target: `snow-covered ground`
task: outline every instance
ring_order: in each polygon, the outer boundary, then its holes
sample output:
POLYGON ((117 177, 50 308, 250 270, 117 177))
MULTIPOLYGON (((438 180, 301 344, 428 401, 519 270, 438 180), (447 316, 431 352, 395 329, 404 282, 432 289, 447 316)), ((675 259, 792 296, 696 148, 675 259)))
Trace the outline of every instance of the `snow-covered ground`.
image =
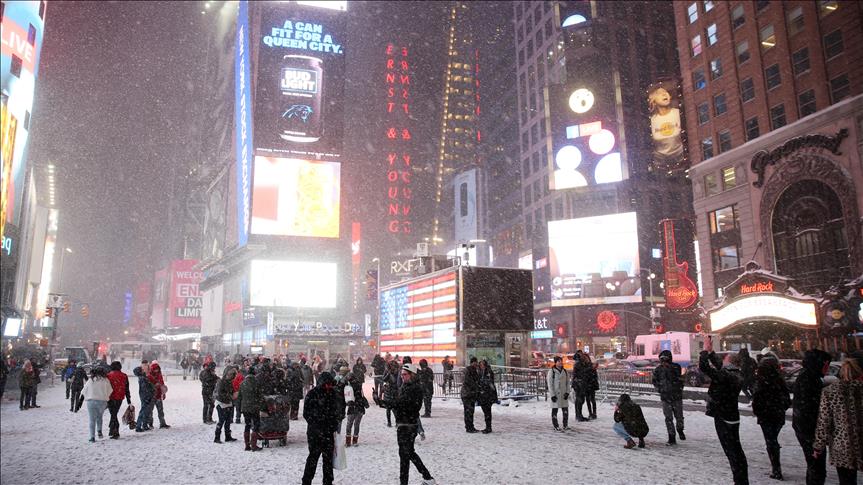
MULTIPOLYGON (((166 379, 169 389, 165 407, 169 428, 136 434, 121 426, 121 439, 88 443, 86 407, 76 414, 70 413, 62 383, 40 386, 38 410, 19 411, 17 401, 4 400, 0 413, 0 481, 3 485, 87 483, 299 483, 307 453, 304 420, 293 421, 286 448, 275 446, 258 453, 243 452, 242 425, 232 425, 237 443, 213 444, 214 425, 201 424, 200 383, 172 375, 166 379)), ((551 429, 549 408, 545 402, 520 403, 519 407, 494 406, 494 434, 465 434, 460 401, 433 403, 433 418, 423 420, 428 439, 417 442, 417 451, 439 484, 529 484, 574 483, 606 484, 667 483, 680 484, 731 483, 729 465, 716 439, 712 421, 700 411, 686 413, 687 440, 676 447, 667 448, 662 410, 646 406, 643 411, 651 428, 646 449, 627 450, 612 431, 612 404, 599 404, 599 419, 588 423, 571 423, 576 430, 560 434, 551 429)), ((384 410, 372 405, 364 419, 358 448, 348 448, 348 470, 335 472, 336 484, 398 484, 398 455, 394 428, 387 428, 384 410)), ((741 432, 752 484, 777 484, 768 478, 769 466, 759 426, 752 417, 743 417, 741 432)), ((783 468, 787 483, 804 483, 805 461, 788 422, 781 434, 783 468)), ((131 378, 133 401, 137 405, 137 379, 131 378)), ((828 483, 837 483, 835 471, 828 466, 828 483)), ((421 476, 411 468, 411 483, 420 483, 421 476)), ((483 428, 482 413, 477 407, 476 427, 483 428)), ((104 431, 107 437, 108 416, 105 412, 104 431)), ((321 483, 320 467, 314 483, 321 483)))

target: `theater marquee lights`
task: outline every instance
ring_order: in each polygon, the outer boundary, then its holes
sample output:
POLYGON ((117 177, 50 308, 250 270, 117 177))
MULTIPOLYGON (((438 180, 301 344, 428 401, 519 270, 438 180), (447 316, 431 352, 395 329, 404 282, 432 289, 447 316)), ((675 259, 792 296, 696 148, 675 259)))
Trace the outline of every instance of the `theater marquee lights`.
POLYGON ((410 105, 410 93, 411 73, 408 47, 390 43, 385 47, 386 63, 384 82, 385 91, 384 106, 385 133, 383 138, 386 157, 386 176, 387 204, 386 225, 388 233, 411 233, 412 219, 412 157, 410 105))
POLYGON ((814 329, 817 325, 816 306, 814 302, 801 301, 777 294, 756 294, 752 296, 740 297, 719 309, 710 313, 711 330, 715 332, 724 330, 736 324, 767 320, 777 321, 814 329))

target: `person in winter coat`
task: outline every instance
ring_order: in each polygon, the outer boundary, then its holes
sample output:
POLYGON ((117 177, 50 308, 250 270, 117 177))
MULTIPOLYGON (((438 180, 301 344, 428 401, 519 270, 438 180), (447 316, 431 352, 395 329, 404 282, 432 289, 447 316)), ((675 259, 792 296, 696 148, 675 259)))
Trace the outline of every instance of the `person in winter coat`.
POLYGON ((434 392, 434 371, 430 368, 426 359, 421 359, 419 363, 418 380, 423 391, 424 401, 424 412, 422 417, 431 417, 431 411, 432 399, 434 392))
POLYGON ((310 391, 314 384, 314 378, 313 373, 311 367, 307 363, 305 358, 300 360, 300 364, 301 374, 303 382, 303 397, 310 391))
POLYGON ((19 376, 20 397, 19 408, 21 410, 25 410, 30 409, 29 397, 35 384, 35 372, 32 364, 29 360, 25 360, 22 370, 19 376))
POLYGON ((318 462, 323 454, 323 485, 329 485, 333 484, 333 466, 334 434, 339 430, 339 424, 344 416, 344 407, 340 402, 335 380, 329 372, 322 372, 319 377, 317 386, 307 394, 303 413, 303 417, 307 422, 307 438, 309 454, 306 460, 304 473, 302 479, 302 485, 310 485, 315 475, 318 462))
POLYGON ((853 485, 857 483, 857 471, 863 471, 863 367, 859 359, 845 358, 839 373, 839 381, 830 385, 823 390, 819 409, 814 446, 814 453, 819 456, 824 454, 826 447, 830 448, 829 458, 831 465, 836 467, 840 485, 853 485))
POLYGON ((652 380, 653 386, 660 395, 668 436, 667 446, 676 445, 676 434, 685 441, 684 426, 683 405, 682 400, 684 383, 682 376, 681 366, 672 361, 672 354, 670 350, 663 350, 659 356, 661 364, 654 369, 652 380), (675 434, 675 418, 677 422, 675 434))
POLYGON ((580 422, 590 420, 584 417, 582 409, 587 397, 587 394, 591 379, 589 369, 590 365, 583 359, 583 352, 579 350, 573 356, 574 362, 572 376, 572 388, 575 394, 575 406, 576 420, 580 422))
POLYGON ((442 388, 446 392, 451 392, 454 379, 454 363, 450 359, 448 355, 446 355, 442 362, 443 377, 442 388))
POLYGON ((256 379, 256 368, 253 366, 248 369, 247 374, 240 386, 239 391, 239 400, 243 411, 243 415, 245 423, 244 434, 245 451, 257 451, 261 449, 257 444, 260 425, 260 410, 265 407, 264 396, 260 394, 260 389, 257 384, 256 379))
POLYGON ((812 349, 805 352, 802 364, 802 369, 792 387, 793 401, 792 426, 807 463, 806 485, 824 485, 826 478, 826 457, 823 453, 816 457, 814 451, 815 434, 820 401, 824 385, 823 378, 829 368, 831 357, 829 353, 816 349, 812 349))
POLYGON ((25 400, 25 408, 29 401, 29 408, 40 408, 41 406, 37 405, 36 400, 38 392, 38 384, 41 383, 40 372, 41 374, 41 368, 35 358, 28 359, 31 364, 33 371, 33 378, 34 378, 32 387, 30 389, 29 394, 25 400))
MULTIPOLYGON (((200 356, 193 356, 189 355, 189 364, 191 365, 191 369, 192 379, 195 380, 199 378, 199 374, 201 370, 202 365, 202 361, 200 356)), ((212 422, 212 417, 210 414, 210 422, 212 422)))
POLYGON ((109 429, 109 438, 118 440, 120 423, 118 418, 118 414, 124 397, 128 405, 131 405, 131 400, 128 376, 122 372, 122 365, 118 360, 111 363, 111 371, 106 375, 111 385, 112 389, 107 406, 110 414, 109 429))
POLYGON ((86 382, 82 391, 87 407, 89 418, 89 442, 95 442, 95 434, 98 429, 98 438, 103 438, 102 427, 102 419, 110 396, 112 392, 111 384, 102 368, 97 366, 92 369, 91 374, 91 378, 86 382))
POLYGON ((550 397, 552 423, 555 431, 561 431, 557 417, 559 409, 562 410, 563 430, 569 430, 568 421, 569 414, 568 405, 570 379, 567 371, 564 369, 562 360, 560 356, 554 356, 554 366, 548 371, 547 378, 547 387, 550 397))
POLYGON ((383 376, 386 370, 386 361, 382 358, 380 354, 376 354, 373 358, 371 364, 370 364, 373 370, 373 379, 374 383, 373 394, 373 400, 380 398, 382 389, 383 376))
MULTIPOLYGON (((157 413, 161 429, 167 429, 171 427, 165 421, 163 402, 166 397, 167 387, 165 384, 161 369, 157 361, 152 361, 149 366, 148 377, 154 389, 153 403, 157 413)), ((148 424, 151 429, 153 428, 153 417, 152 410, 148 417, 148 424)))
POLYGON ((461 390, 461 396, 464 412, 464 419, 465 429, 467 433, 477 433, 478 431, 474 425, 474 416, 475 406, 479 396, 479 377, 478 362, 476 357, 471 357, 469 365, 464 370, 463 382, 461 390))
POLYGON ((353 400, 346 402, 346 410, 347 420, 345 429, 346 439, 346 446, 356 446, 358 443, 361 421, 369 404, 363 393, 363 384, 353 372, 348 378, 347 383, 351 388, 353 392, 353 400))
MULTIPOLYGON (((238 395, 240 386, 245 376, 245 371, 238 366, 236 366, 237 372, 232 382, 232 385, 235 397, 233 403, 233 407, 236 420, 235 423, 240 425, 241 421, 241 403, 238 395)), ((233 362, 233 359, 230 360, 233 362)))
POLYGON ((588 419, 597 419, 597 408, 595 394, 599 387, 598 374, 596 370, 596 367, 587 353, 582 353, 582 359, 585 368, 584 373, 585 377, 584 388, 584 396, 588 411, 588 419))
POLYGON ((743 348, 738 351, 740 363, 739 365, 742 378, 742 389, 741 389, 745 396, 751 400, 752 394, 752 389, 755 382, 755 375, 757 364, 755 360, 750 355, 748 349, 743 348))
POLYGON ((487 360, 483 359, 479 364, 478 370, 479 378, 479 390, 478 401, 483 412, 485 421, 485 427, 482 431, 483 434, 488 434, 492 432, 492 407, 497 401, 497 392, 494 380, 494 374, 487 360))
POLYGON ((399 448, 400 468, 400 484, 405 485, 409 483, 410 464, 413 463, 422 476, 424 485, 434 485, 435 481, 415 450, 415 440, 418 434, 419 412, 422 406, 423 392, 417 379, 417 368, 413 363, 404 364, 401 372, 401 376, 403 384, 399 390, 398 396, 393 400, 384 399, 382 404, 388 409, 393 409, 396 418, 397 428, 397 440, 399 448))
POLYGON ((293 362, 287 373, 287 380, 288 394, 291 408, 290 413, 290 420, 298 420, 300 402, 304 397, 302 371, 299 362, 293 362))
POLYGON ((774 357, 765 357, 760 362, 756 371, 756 380, 753 388, 752 399, 752 409, 762 430, 766 445, 767 452, 772 468, 770 478, 783 480, 780 458, 780 446, 778 440, 778 435, 785 423, 785 413, 791 404, 790 394, 784 379, 779 370, 779 361, 774 357))
POLYGON ((135 432, 143 432, 153 428, 148 425, 152 419, 152 415, 156 390, 153 384, 149 378, 149 362, 143 359, 140 366, 133 369, 133 374, 138 378, 139 388, 139 396, 141 403, 135 432))
POLYGON ((202 388, 203 412, 203 424, 214 424, 213 417, 213 413, 215 406, 214 398, 213 396, 218 378, 215 372, 216 364, 211 362, 200 372, 199 377, 202 388))
POLYGON ((70 412, 77 412, 80 407, 78 403, 80 395, 85 383, 88 379, 87 373, 84 367, 84 362, 78 362, 71 378, 72 382, 70 386, 71 395, 70 412))
POLYGON ((700 353, 699 370, 711 378, 706 409, 706 415, 714 418, 714 424, 718 438, 732 470, 734 485, 748 485, 748 464, 739 437, 740 417, 738 407, 738 399, 743 381, 739 367, 740 354, 727 354, 723 362, 718 359, 712 349, 712 340, 708 337, 704 351, 700 353))
POLYGON ((179 364, 183 371, 183 380, 187 380, 188 375, 191 369, 191 366, 188 358, 184 356, 181 360, 179 364))
MULTIPOLYGON (((398 396, 399 367, 398 363, 394 361, 390 361, 387 366, 385 373, 382 379, 382 400, 393 400, 398 396)), ((390 408, 387 408, 386 413, 388 427, 392 427, 392 423, 391 416, 392 412, 390 408)))
POLYGON ((614 419, 615 423, 613 427, 614 431, 627 442, 624 448, 631 449, 636 446, 633 437, 638 438, 638 447, 643 448, 645 447, 644 439, 649 432, 649 428, 645 420, 640 406, 631 400, 629 394, 621 394, 616 405, 614 413, 614 419))
POLYGON ((70 360, 67 365, 64 369, 61 375, 61 381, 65 381, 66 395, 66 399, 70 399, 71 387, 71 379, 76 367, 76 361, 70 360))
POLYGON ((223 426, 225 431, 225 442, 237 441, 231 435, 231 424, 233 416, 233 403, 237 396, 234 390, 233 381, 237 374, 237 369, 232 366, 227 366, 224 371, 222 379, 217 382, 215 404, 219 420, 215 430, 215 434, 214 443, 222 444, 221 437, 221 433, 223 426))
POLYGON ((353 374, 360 382, 364 383, 367 370, 367 368, 363 361, 362 357, 358 357, 355 362, 351 370, 353 374))
POLYGON ((256 374, 257 385, 260 389, 260 391, 263 396, 267 396, 275 394, 275 388, 270 359, 263 359, 256 374))

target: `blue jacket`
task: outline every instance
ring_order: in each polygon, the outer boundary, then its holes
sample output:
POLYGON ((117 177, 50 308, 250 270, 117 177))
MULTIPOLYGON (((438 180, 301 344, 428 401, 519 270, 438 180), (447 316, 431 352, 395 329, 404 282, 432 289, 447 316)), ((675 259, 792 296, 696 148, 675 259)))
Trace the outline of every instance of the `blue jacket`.
POLYGON ((154 399, 155 391, 155 387, 148 379, 146 374, 142 370, 140 366, 133 369, 134 376, 138 377, 139 387, 139 396, 142 403, 148 402, 154 399))
POLYGON ((69 380, 71 379, 73 375, 75 370, 75 366, 67 366, 64 371, 61 377, 62 382, 63 381, 69 380))

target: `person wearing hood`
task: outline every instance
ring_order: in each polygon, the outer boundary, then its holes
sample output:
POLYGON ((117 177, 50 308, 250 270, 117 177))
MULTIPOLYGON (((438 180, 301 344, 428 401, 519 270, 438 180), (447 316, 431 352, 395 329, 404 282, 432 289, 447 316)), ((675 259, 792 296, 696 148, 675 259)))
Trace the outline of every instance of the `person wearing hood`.
POLYGON ((30 408, 29 396, 35 384, 35 372, 32 364, 29 360, 25 360, 22 370, 19 376, 20 397, 19 410, 26 410, 30 408))
POLYGON ((138 378, 139 388, 139 396, 141 404, 135 431, 142 432, 152 429, 149 424, 152 419, 152 415, 154 404, 155 388, 149 377, 149 362, 143 359, 140 366, 133 369, 133 374, 138 378))
MULTIPOLYGON (((167 429, 171 427, 165 421, 163 402, 166 397, 167 389, 160 366, 157 361, 153 360, 149 367, 148 378, 152 384, 154 389, 154 396, 153 401, 158 417, 160 424, 160 429, 167 429)), ((148 418, 148 424, 151 429, 153 428, 153 417, 151 412, 148 418)))
POLYGON ((721 362, 713 351, 713 341, 709 336, 705 344, 705 349, 700 353, 699 370, 711 378, 706 409, 706 415, 714 418, 714 424, 717 435, 724 452, 729 462, 735 485, 748 485, 748 463, 739 438, 740 417, 738 407, 738 397, 741 391, 743 379, 739 368, 740 360, 740 354, 729 353, 721 362))
POLYGON ((119 423, 118 414, 124 397, 128 405, 131 405, 131 400, 128 376, 122 370, 122 365, 120 361, 115 361, 110 364, 112 370, 106 375, 112 387, 112 391, 108 401, 108 407, 110 415, 109 428, 109 438, 118 440, 119 436, 120 421, 119 423))
POLYGON ((203 411, 203 424, 214 424, 213 417, 213 413, 215 406, 215 401, 213 396, 218 379, 219 379, 215 372, 216 364, 210 361, 200 373, 199 376, 202 388, 203 411))
POLYGON ((420 359, 419 364, 418 378, 423 392, 424 412, 422 416, 423 417, 431 418, 431 412, 432 400, 434 392, 434 371, 430 368, 426 359, 420 359))
POLYGON ((363 361, 362 357, 358 357, 356 360, 354 365, 352 369, 352 372, 356 379, 363 383, 365 382, 365 377, 367 370, 367 368, 363 361))
POLYGON ((257 383, 263 396, 267 396, 275 394, 274 375, 273 377, 270 359, 266 358, 265 357, 259 365, 256 375, 257 383))
POLYGON ((290 406, 290 420, 299 420, 299 412, 300 402, 303 398, 304 394, 303 389, 303 378, 300 363, 295 361, 291 363, 290 367, 287 371, 287 387, 290 406))
POLYGON ((630 396, 624 393, 620 395, 615 409, 613 418, 615 422, 613 429, 618 435, 628 442, 623 448, 630 449, 635 448, 636 444, 632 437, 638 438, 638 448, 645 448, 644 439, 649 432, 649 428, 644 418, 642 410, 640 406, 631 400, 630 396))
POLYGON ((217 411, 219 420, 215 430, 215 434, 214 443, 222 443, 220 438, 222 429, 224 426, 225 434, 225 442, 237 441, 231 435, 231 424, 233 416, 233 404, 238 395, 234 392, 233 381, 237 374, 237 369, 232 366, 227 366, 224 371, 222 379, 218 383, 215 392, 216 393, 215 404, 217 411))
POLYGON ((751 357, 747 348, 744 347, 739 350, 739 366, 742 378, 742 387, 741 389, 745 396, 751 400, 752 396, 752 391, 755 381, 755 374, 757 366, 756 360, 751 357))
POLYGON ((110 381, 108 380, 103 368, 96 366, 91 371, 91 379, 85 383, 82 393, 87 404, 87 408, 89 417, 89 442, 95 442, 95 434, 98 429, 98 437, 103 439, 102 426, 102 418, 112 391, 110 381))
POLYGON ((570 382, 568 373, 563 366, 562 358, 555 355, 553 367, 548 372, 546 379, 547 387, 550 397, 551 414, 553 427, 555 431, 561 431, 557 416, 559 409, 562 410, 563 420, 563 430, 568 430, 569 406, 569 386, 570 382))
POLYGON ((260 389, 257 384, 256 379, 256 370, 254 366, 250 366, 245 377, 240 385, 238 399, 242 408, 243 415, 245 423, 244 434, 245 451, 257 451, 261 449, 258 445, 258 434, 260 426, 260 417, 259 412, 264 406, 264 396, 260 394, 260 389))
POLYGON ((307 423, 307 438, 309 453, 305 463, 305 467, 302 481, 302 485, 310 485, 315 475, 319 459, 323 456, 322 464, 324 485, 332 485, 334 479, 333 472, 333 453, 335 445, 334 434, 338 431, 340 423, 344 416, 344 405, 340 400, 336 382, 332 375, 328 372, 322 372, 319 376, 317 386, 306 395, 306 400, 303 412, 303 416, 307 423))
POLYGON ((476 357, 470 357, 469 366, 464 369, 463 381, 460 394, 463 406, 465 429, 467 433, 475 433, 479 432, 474 425, 474 415, 476 403, 479 396, 480 377, 478 367, 478 361, 476 357))
POLYGON ((413 363, 403 364, 401 372, 402 385, 399 389, 398 396, 393 400, 382 400, 383 406, 394 411, 397 430, 397 440, 399 448, 400 468, 400 485, 407 485, 409 481, 410 465, 412 462, 423 478, 423 485, 435 485, 435 481, 415 450, 415 441, 417 436, 420 417, 419 413, 423 403, 423 393, 417 378, 417 368, 413 363))
POLYGON ((70 412, 77 412, 80 408, 78 403, 80 395, 85 383, 88 379, 87 373, 84 367, 84 362, 78 362, 72 375, 71 380, 72 382, 70 386, 71 395, 70 412))
POLYGON ((839 380, 824 389, 821 398, 813 447, 815 456, 820 457, 830 448, 829 461, 836 468, 840 485, 857 485, 857 471, 863 471, 863 366, 858 358, 851 357, 844 359, 839 372, 839 380))
POLYGON ((676 431, 681 440, 685 440, 682 394, 684 385, 681 366, 673 362, 671 350, 663 350, 659 355, 660 365, 655 368, 653 372, 652 382, 654 387, 660 395, 668 436, 667 445, 671 446, 676 444, 676 431), (675 427, 675 418, 677 422, 675 427))
POLYGON ((817 457, 814 456, 814 445, 819 406, 824 385, 823 379, 829 368, 831 357, 829 353, 816 349, 806 350, 802 363, 802 369, 792 387, 793 401, 792 426, 807 463, 806 480, 806 485, 823 485, 826 479, 826 457, 823 453, 817 457))
POLYGON ((762 430, 766 445, 767 452, 772 468, 770 479, 783 480, 780 458, 780 446, 778 440, 778 436, 785 423, 785 414, 791 403, 790 394, 784 379, 780 372, 778 359, 774 356, 768 355, 760 360, 756 372, 756 379, 752 394, 752 409, 762 430))

